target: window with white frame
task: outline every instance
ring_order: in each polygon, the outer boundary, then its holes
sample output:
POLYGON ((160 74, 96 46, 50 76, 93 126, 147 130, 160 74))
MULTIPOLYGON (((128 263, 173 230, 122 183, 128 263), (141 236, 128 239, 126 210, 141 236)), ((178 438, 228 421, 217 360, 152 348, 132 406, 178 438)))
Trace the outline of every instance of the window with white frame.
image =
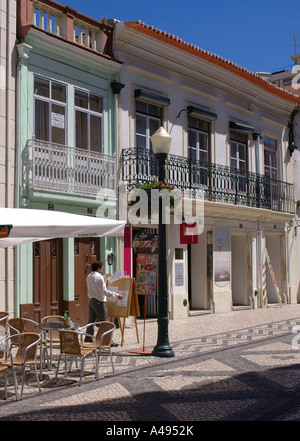
POLYGON ((35 116, 34 120, 35 124, 35 138, 39 140, 47 141, 60 144, 66 144, 66 86, 60 83, 37 76, 34 76, 34 90, 35 112, 35 116))
POLYGON ((191 183, 195 186, 207 186, 207 164, 210 160, 209 138, 210 130, 210 122, 194 117, 189 117, 189 125, 188 148, 188 154, 190 161, 190 177, 191 183))
POLYGON ((231 130, 230 133, 230 167, 237 169, 243 172, 247 171, 248 166, 247 163, 247 154, 248 136, 247 134, 231 130))
POLYGON ((277 153, 277 141, 274 139, 268 137, 264 137, 264 172, 266 176, 268 176, 272 179, 278 179, 278 174, 277 153))
POLYGON ((75 89, 75 115, 76 137, 76 147, 79 148, 100 153, 103 152, 102 144, 103 106, 103 101, 101 97, 88 92, 75 89))
POLYGON ((151 137, 155 132, 162 124, 162 107, 146 102, 147 101, 136 100, 136 112, 135 116, 136 124, 136 147, 140 147, 148 149, 152 148, 151 145, 151 137))
POLYGON ((209 162, 209 142, 210 124, 208 121, 204 121, 200 119, 191 117, 189 122, 190 126, 189 131, 189 141, 188 146, 189 158, 192 160, 196 160, 202 162, 209 162))

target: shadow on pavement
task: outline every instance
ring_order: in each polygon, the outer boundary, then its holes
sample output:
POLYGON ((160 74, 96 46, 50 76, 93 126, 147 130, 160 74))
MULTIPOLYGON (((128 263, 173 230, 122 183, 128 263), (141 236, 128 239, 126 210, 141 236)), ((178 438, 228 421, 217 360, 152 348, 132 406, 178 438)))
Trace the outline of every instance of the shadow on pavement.
MULTIPOLYGON (((143 376, 137 380, 134 374, 125 378, 122 384, 131 395, 116 399, 102 397, 87 403, 51 407, 51 399, 49 394, 49 405, 46 409, 29 411, 5 417, 0 417, 0 421, 135 421, 193 422, 200 421, 265 421, 276 419, 300 405, 300 364, 258 371, 254 371, 232 376, 223 380, 202 382, 200 373, 198 385, 195 372, 193 374, 194 387, 183 387, 178 390, 161 390, 157 384, 156 379, 164 380, 161 374, 153 372, 151 379, 147 379, 147 392, 135 392, 135 385, 138 380, 143 385, 143 376)), ((77 380, 61 378, 59 386, 69 385, 63 381, 77 382, 77 380)), ((183 368, 177 374, 187 378, 190 373, 183 368)), ((101 394, 101 388, 95 387, 101 394)), ((110 379, 110 384, 117 380, 110 379)), ((62 401, 64 398, 64 391, 62 391, 62 401)), ((75 394, 82 389, 77 388, 75 394)))

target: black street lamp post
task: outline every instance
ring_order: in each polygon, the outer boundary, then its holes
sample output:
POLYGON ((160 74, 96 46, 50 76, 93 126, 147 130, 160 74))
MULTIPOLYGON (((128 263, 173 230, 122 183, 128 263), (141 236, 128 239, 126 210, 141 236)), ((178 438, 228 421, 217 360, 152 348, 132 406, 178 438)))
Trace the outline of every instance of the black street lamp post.
MULTIPOLYGON (((158 265, 159 269, 158 278, 158 332, 157 343, 152 352, 152 355, 158 357, 168 357, 170 358, 175 356, 174 352, 169 342, 168 327, 169 322, 168 311, 168 283, 167 264, 166 229, 166 225, 163 219, 163 212, 162 199, 160 196, 159 201, 159 250, 158 265)), ((151 139, 152 143, 152 148, 157 158, 159 167, 159 181, 164 183, 165 175, 165 161, 170 148, 171 137, 162 127, 154 133, 151 139)))

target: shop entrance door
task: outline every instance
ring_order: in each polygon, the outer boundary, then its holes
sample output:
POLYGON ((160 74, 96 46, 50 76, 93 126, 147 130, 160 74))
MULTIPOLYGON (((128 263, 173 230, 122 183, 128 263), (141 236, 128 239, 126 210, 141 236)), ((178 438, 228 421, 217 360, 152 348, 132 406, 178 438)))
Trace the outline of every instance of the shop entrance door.
POLYGON ((87 293, 87 288, 86 279, 91 270, 91 266, 94 261, 99 260, 100 250, 99 239, 91 238, 74 238, 74 269, 75 275, 74 291, 75 309, 74 307, 75 317, 71 319, 82 325, 86 324, 88 320, 88 307, 89 299, 87 293))
POLYGON ((35 242, 33 245, 33 296, 34 320, 40 322, 41 318, 48 315, 62 315, 63 285, 62 277, 63 267, 63 246, 62 239, 52 239, 50 240, 35 242))

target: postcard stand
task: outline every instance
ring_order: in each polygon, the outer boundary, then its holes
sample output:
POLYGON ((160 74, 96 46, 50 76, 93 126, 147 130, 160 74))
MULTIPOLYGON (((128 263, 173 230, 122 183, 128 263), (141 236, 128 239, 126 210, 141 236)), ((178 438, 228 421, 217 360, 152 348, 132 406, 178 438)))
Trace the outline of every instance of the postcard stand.
POLYGON ((119 323, 121 334, 121 346, 123 346, 124 339, 125 323, 127 317, 133 316, 135 321, 135 325, 137 338, 137 343, 139 343, 138 329, 137 324, 137 319, 140 315, 139 306, 137 297, 136 292, 136 286, 134 278, 122 278, 112 282, 108 281, 107 286, 109 290, 116 292, 123 295, 123 299, 113 302, 107 301, 106 305, 107 307, 108 316, 112 318, 117 318, 119 323))

